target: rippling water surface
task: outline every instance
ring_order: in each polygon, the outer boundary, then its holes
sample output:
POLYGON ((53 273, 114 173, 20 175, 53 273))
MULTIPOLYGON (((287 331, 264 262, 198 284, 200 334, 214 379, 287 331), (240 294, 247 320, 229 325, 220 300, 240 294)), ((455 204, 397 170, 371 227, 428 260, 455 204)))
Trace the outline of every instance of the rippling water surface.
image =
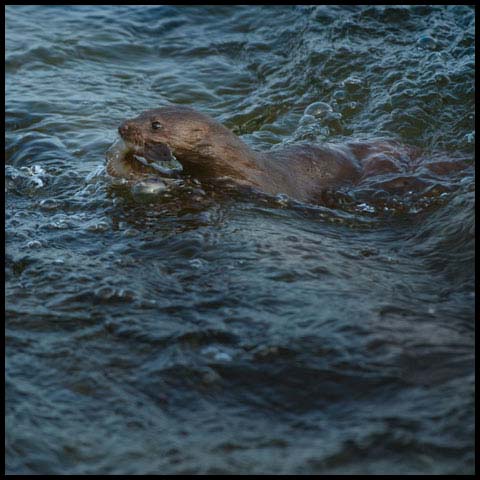
POLYGON ((6 10, 6 472, 55 474, 240 473, 474 473, 474 9, 466 6, 370 7, 157 6, 153 7, 9 6, 6 10), (424 155, 463 160, 464 167, 437 178, 421 191, 393 192, 352 190, 318 205, 299 204, 284 197, 246 196, 237 191, 188 179, 155 195, 111 180, 104 172, 105 154, 121 121, 167 101, 191 106, 220 120, 255 149, 266 150, 301 140, 335 142, 384 136, 421 149, 424 155))

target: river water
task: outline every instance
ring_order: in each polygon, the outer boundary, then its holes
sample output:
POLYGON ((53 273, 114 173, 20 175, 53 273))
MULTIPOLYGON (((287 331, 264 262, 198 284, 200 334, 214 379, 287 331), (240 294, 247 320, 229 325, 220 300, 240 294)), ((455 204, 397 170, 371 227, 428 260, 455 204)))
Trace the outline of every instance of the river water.
POLYGON ((378 473, 469 474, 474 473, 474 7, 463 6, 360 7, 356 6, 67 6, 7 6, 6 11, 6 474, 37 474, 378 473), (254 149, 267 150, 298 141, 331 142, 386 137, 420 148, 425 154, 463 160, 465 168, 443 176, 425 190, 400 194, 352 191, 321 205, 302 205, 287 198, 250 195, 189 179, 183 186, 153 195, 114 182, 104 173, 105 153, 117 137, 116 127, 125 119, 166 102, 189 105, 220 120, 254 149))

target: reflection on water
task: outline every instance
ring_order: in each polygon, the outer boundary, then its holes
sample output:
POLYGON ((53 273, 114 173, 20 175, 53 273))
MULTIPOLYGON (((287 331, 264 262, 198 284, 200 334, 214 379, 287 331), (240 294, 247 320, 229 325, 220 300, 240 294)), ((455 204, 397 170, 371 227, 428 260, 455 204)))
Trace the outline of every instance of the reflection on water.
POLYGON ((394 473, 465 474, 474 472, 474 91, 474 9, 467 6, 209 6, 68 6, 9 6, 6 10, 6 474, 20 474, 394 473), (436 166, 392 177, 378 176, 355 188, 330 191, 318 204, 308 205, 285 197, 255 194, 221 182, 207 182, 181 175, 135 185, 110 179, 104 172, 104 158, 121 121, 166 101, 192 106, 220 120, 256 150, 269 150, 299 141, 340 143, 386 137, 417 149, 436 166))

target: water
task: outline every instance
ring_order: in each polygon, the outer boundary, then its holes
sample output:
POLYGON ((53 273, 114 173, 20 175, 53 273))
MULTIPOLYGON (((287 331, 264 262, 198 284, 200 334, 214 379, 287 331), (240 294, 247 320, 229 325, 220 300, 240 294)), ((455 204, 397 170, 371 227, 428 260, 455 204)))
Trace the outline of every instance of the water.
POLYGON ((6 474, 289 473, 377 473, 472 474, 474 467, 474 8, 465 6, 367 7, 218 6, 206 7, 8 6, 6 18, 6 474), (467 162, 467 168, 440 178, 435 188, 399 195, 354 191, 319 205, 302 205, 285 198, 258 197, 187 178, 179 182, 134 187, 110 180, 104 171, 104 159, 121 121, 166 101, 190 105, 220 120, 254 148, 265 150, 300 140, 339 142, 383 136, 467 162))

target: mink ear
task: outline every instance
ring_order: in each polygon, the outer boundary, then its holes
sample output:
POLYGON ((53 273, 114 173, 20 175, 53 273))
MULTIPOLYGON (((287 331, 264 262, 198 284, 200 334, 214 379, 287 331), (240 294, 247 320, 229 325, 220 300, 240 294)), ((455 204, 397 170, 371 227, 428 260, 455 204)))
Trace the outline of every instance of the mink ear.
POLYGON ((144 147, 144 156, 146 160, 150 162, 167 161, 171 160, 174 158, 171 151, 167 145, 162 143, 146 143, 144 147))

